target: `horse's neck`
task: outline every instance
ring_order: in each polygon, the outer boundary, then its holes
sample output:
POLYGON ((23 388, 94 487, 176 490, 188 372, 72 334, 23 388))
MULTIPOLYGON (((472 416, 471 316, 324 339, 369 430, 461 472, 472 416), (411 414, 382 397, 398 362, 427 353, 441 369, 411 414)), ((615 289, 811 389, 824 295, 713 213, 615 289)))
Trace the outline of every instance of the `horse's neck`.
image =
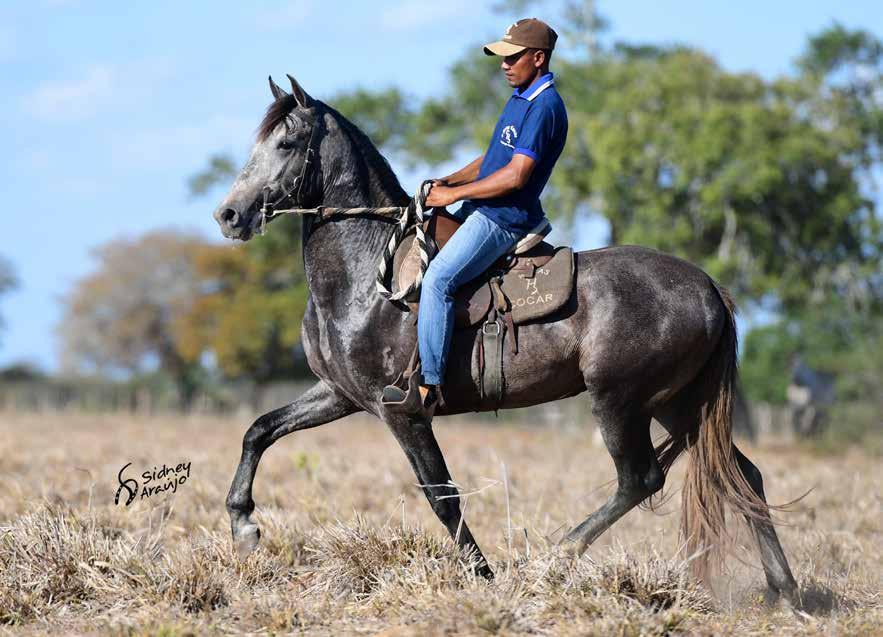
MULTIPOLYGON (((374 298, 374 283, 379 261, 393 231, 394 224, 376 218, 361 217, 340 217, 314 225, 304 247, 305 269, 314 304, 335 313, 333 306, 342 304, 349 306, 354 296, 363 299, 374 298)), ((333 179, 326 180, 323 205, 330 207, 380 207, 407 204, 407 197, 395 180, 379 172, 387 167, 369 165, 360 154, 352 159, 362 165, 337 173, 333 179)))
POLYGON ((361 217, 340 217, 320 224, 313 228, 304 249, 306 275, 312 293, 321 297, 328 296, 320 293, 323 288, 333 287, 336 296, 345 292, 342 288, 347 287, 353 292, 361 293, 373 288, 379 260, 394 228, 392 223, 361 217))

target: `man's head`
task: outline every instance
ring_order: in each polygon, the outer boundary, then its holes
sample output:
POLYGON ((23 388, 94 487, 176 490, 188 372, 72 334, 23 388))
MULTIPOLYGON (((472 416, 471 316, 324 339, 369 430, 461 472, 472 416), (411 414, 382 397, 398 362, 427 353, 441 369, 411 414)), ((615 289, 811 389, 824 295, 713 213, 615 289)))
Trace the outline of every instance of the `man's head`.
POLYGON ((556 32, 544 22, 535 18, 524 18, 509 26, 502 40, 486 44, 483 51, 488 55, 497 55, 503 57, 501 67, 505 73, 507 81, 512 87, 525 88, 538 76, 548 71, 551 54, 558 36, 556 32))

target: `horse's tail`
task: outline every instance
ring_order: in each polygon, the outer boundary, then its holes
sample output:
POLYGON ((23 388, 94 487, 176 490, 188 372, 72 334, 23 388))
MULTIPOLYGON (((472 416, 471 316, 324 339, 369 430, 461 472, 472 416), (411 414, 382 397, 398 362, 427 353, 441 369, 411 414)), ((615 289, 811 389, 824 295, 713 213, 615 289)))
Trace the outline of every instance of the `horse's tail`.
POLYGON ((682 451, 687 449, 690 459, 682 492, 682 508, 681 531, 696 574, 701 577, 707 576, 710 557, 729 549, 731 537, 726 531, 725 513, 728 506, 735 512, 751 517, 768 519, 769 511, 765 502, 754 492, 740 469, 732 440, 732 418, 737 372, 737 338, 734 303, 726 290, 712 282, 725 309, 725 322, 716 347, 700 374, 704 381, 701 395, 702 405, 700 415, 689 430, 679 432, 677 438, 667 440, 660 448, 660 463, 666 471, 682 451))

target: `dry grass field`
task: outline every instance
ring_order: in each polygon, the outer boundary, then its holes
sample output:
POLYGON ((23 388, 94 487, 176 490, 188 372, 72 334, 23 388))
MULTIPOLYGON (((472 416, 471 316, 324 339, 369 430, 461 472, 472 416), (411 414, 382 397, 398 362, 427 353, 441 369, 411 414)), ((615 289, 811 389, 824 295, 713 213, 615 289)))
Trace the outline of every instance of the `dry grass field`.
POLYGON ((674 468, 666 489, 675 495, 658 514, 637 509, 618 523, 576 563, 557 556, 553 547, 564 531, 598 506, 610 494, 613 466, 605 450, 594 445, 592 429, 479 424, 439 419, 434 427, 456 481, 468 495, 465 516, 498 576, 492 583, 474 578, 430 510, 401 451, 380 421, 356 417, 284 438, 265 454, 255 482, 256 517, 263 529, 262 546, 244 563, 232 555, 224 501, 248 421, 235 419, 74 415, 0 414, 0 634, 186 635, 190 634, 431 635, 883 634, 883 503, 881 459, 856 449, 826 458, 772 439, 746 450, 764 472, 769 500, 782 503, 814 488, 784 519, 780 534, 805 599, 806 614, 763 602, 763 578, 753 549, 740 548, 708 592, 690 577, 677 537, 681 460, 674 468), (176 489, 114 506, 118 470, 131 461, 126 476, 190 461, 190 477, 176 489))

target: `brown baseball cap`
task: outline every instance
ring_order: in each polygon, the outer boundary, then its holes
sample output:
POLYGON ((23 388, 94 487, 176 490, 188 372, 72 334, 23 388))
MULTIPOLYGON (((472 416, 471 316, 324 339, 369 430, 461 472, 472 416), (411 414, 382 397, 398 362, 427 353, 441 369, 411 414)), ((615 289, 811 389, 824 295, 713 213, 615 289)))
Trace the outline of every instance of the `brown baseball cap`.
POLYGON ((531 48, 549 50, 553 49, 558 36, 556 32, 546 23, 536 18, 524 18, 508 26, 502 40, 490 43, 484 46, 485 55, 492 55, 507 56, 515 54, 527 48, 531 48))

